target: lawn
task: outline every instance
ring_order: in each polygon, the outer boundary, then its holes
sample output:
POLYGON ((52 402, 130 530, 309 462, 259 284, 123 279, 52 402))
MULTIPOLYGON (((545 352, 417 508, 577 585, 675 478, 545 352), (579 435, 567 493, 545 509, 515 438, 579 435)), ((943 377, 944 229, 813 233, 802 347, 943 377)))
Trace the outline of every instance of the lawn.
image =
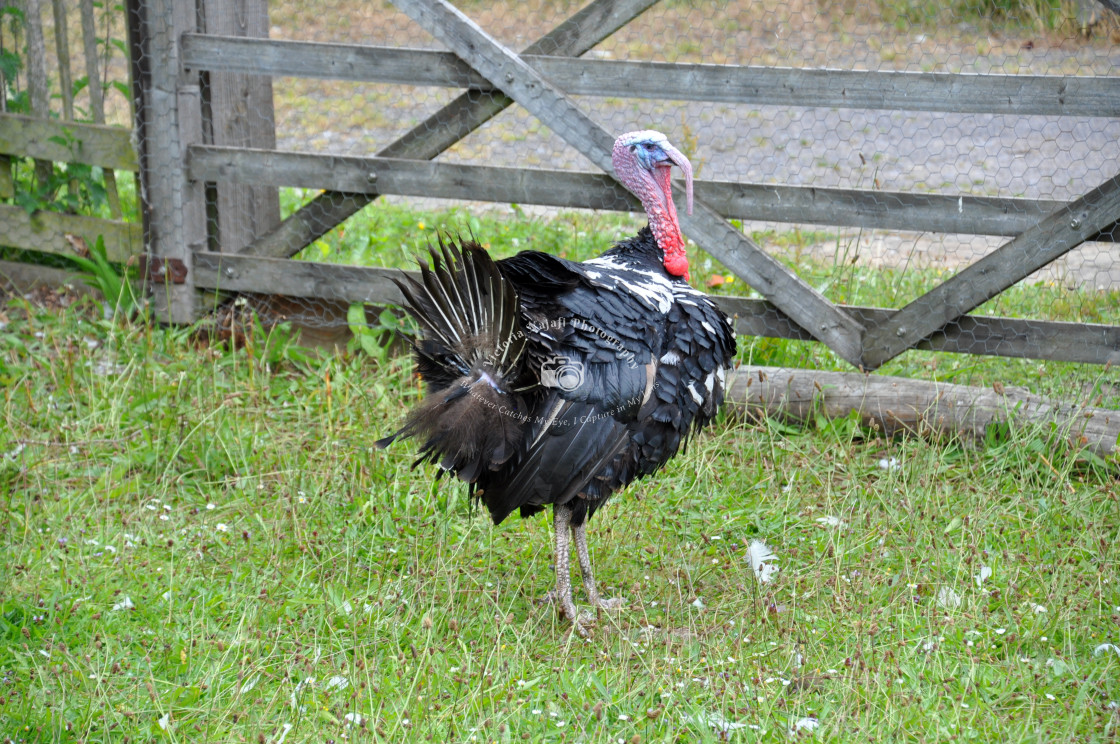
MULTIPOLYGON (((253 332, 237 350, 201 343, 190 330, 106 317, 101 305, 83 298, 61 309, 10 296, 0 311, 0 495, 5 509, 0 538, 0 732, 12 741, 136 742, 559 741, 587 742, 865 740, 1109 741, 1120 721, 1120 592, 1116 587, 1120 514, 1114 465, 1067 450, 1047 431, 993 431, 985 441, 884 439, 846 419, 805 428, 726 415, 662 472, 618 494, 591 524, 591 551, 606 593, 627 598, 624 612, 600 617, 591 641, 572 636, 553 608, 537 601, 552 585, 550 522, 546 516, 492 526, 459 485, 412 466, 413 448, 373 449, 421 393, 408 359, 391 352, 319 354, 298 347, 282 329, 253 332), (753 540, 766 541, 780 572, 761 583, 746 555, 753 540)), ((892 372, 990 384, 997 380, 1116 403, 1109 369, 911 353, 893 363, 892 372)), ((528 246, 521 220, 385 209, 373 214, 382 236, 457 224, 491 237, 498 253, 528 246)), ((1116 307, 1094 296, 1041 286, 1016 288, 1007 307, 1068 307, 1069 317, 1095 306, 1110 323, 1116 307)), ((843 367, 818 345, 744 338, 743 360, 843 367)), ((624 217, 535 217, 539 248, 554 234, 589 234, 588 244, 631 229, 624 217)), ((310 249, 332 260, 351 260, 370 235, 361 224, 310 249)), ((872 271, 846 283, 870 305, 904 279, 872 271)), ((843 274, 825 265, 805 272, 820 283, 843 274)), ((720 273, 711 265, 696 272, 698 284, 720 273)))

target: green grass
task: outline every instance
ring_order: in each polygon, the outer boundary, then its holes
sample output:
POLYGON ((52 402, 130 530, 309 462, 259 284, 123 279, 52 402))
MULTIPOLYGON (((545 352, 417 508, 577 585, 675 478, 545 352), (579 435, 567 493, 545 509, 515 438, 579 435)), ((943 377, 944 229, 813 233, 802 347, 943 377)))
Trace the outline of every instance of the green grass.
POLYGON ((1068 0, 961 0, 944 5, 920 0, 877 0, 877 5, 884 21, 891 23, 897 30, 904 31, 913 27, 936 29, 959 19, 987 25, 1005 32, 1026 31, 1042 32, 1059 30, 1065 27, 1076 28, 1077 4, 1068 0))
MULTIPOLYGON (((459 486, 412 467, 414 448, 373 449, 420 393, 406 358, 347 354, 318 358, 261 331, 239 350, 199 346, 188 330, 106 321, 91 301, 52 312, 13 298, 0 311, 0 501, 0 734, 14 741, 285 741, 738 741, 835 740, 1107 741, 1116 732, 1120 654, 1100 644, 1120 644, 1118 490, 1113 467, 1066 449, 1046 431, 993 431, 986 442, 885 440, 845 418, 804 429, 725 416, 661 473, 618 494, 591 524, 592 557, 605 590, 629 600, 625 612, 600 619, 593 641, 570 637, 554 610, 535 601, 552 585, 549 520, 543 516, 492 527, 459 486), (782 569, 771 584, 758 583, 744 553, 751 539, 765 539, 782 569), (820 722, 814 735, 787 733, 812 718, 820 722)), ((390 250, 398 233, 414 241, 398 248, 403 263, 431 228, 463 224, 500 251, 544 246, 564 235, 574 259, 613 231, 632 231, 626 219, 563 216, 551 221, 388 210, 371 214, 390 250)), ((1071 380, 1104 389, 1112 372, 1098 368, 907 354, 895 370, 963 379, 1072 391, 1071 380)), ((836 363, 819 346, 761 339, 744 344, 744 359, 836 363)), ((328 240, 327 258, 342 260, 370 234, 360 222, 328 240)), ((1023 288, 1023 304, 1045 304, 1054 287, 1023 288)), ((697 269, 701 282, 720 268, 697 269)))

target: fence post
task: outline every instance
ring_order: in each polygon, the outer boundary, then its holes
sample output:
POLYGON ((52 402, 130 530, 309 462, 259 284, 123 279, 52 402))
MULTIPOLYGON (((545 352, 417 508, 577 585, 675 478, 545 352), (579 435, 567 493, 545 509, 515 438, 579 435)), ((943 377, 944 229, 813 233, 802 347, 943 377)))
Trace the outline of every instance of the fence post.
MULTIPOLYGON (((223 72, 204 72, 201 77, 205 120, 204 129, 209 145, 275 150, 276 143, 272 82, 271 77, 223 72)), ((280 223, 278 189, 274 187, 239 184, 223 181, 208 185, 207 195, 211 224, 210 229, 211 249, 236 254, 280 223)), ((213 35, 267 38, 269 34, 268 0, 199 0, 202 11, 202 32, 213 35)))
POLYGON ((192 252, 207 248, 204 184, 187 180, 185 160, 188 145, 202 142, 202 98, 197 76, 180 69, 179 40, 182 33, 196 30, 196 0, 128 0, 130 47, 132 58, 146 258, 145 275, 153 284, 153 310, 161 322, 191 323, 200 316, 203 304, 194 284, 192 252))

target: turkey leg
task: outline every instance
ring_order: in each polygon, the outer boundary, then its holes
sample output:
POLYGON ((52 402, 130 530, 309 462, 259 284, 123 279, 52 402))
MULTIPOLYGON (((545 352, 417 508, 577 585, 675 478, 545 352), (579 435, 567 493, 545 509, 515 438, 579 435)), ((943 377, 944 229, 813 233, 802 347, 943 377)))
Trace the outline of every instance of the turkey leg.
POLYGON ((593 574, 588 550, 586 532, 586 521, 579 525, 571 527, 576 546, 577 555, 581 572, 583 583, 591 604, 597 608, 612 611, 622 608, 623 601, 620 597, 605 599, 600 596, 593 574))
POLYGON ((562 611, 573 624, 573 628, 582 638, 589 638, 590 634, 580 621, 580 617, 572 598, 569 564, 570 558, 570 540, 569 533, 571 517, 571 509, 563 505, 554 505, 555 564, 556 578, 555 600, 559 603, 562 611))

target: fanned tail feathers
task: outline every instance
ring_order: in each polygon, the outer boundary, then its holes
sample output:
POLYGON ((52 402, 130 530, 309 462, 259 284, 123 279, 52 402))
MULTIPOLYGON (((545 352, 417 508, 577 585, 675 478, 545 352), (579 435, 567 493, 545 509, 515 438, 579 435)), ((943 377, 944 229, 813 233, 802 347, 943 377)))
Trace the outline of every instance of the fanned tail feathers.
POLYGON ((516 292, 484 249, 473 241, 455 242, 440 235, 437 247, 429 247, 431 266, 420 264, 420 281, 408 277, 397 281, 409 310, 423 329, 422 339, 412 343, 418 370, 428 388, 425 400, 410 413, 401 429, 377 443, 383 448, 396 439, 417 436, 422 439, 420 462, 431 461, 473 483, 485 470, 496 470, 516 453, 528 411, 524 397, 523 360, 526 342, 520 319, 520 303, 516 292))

